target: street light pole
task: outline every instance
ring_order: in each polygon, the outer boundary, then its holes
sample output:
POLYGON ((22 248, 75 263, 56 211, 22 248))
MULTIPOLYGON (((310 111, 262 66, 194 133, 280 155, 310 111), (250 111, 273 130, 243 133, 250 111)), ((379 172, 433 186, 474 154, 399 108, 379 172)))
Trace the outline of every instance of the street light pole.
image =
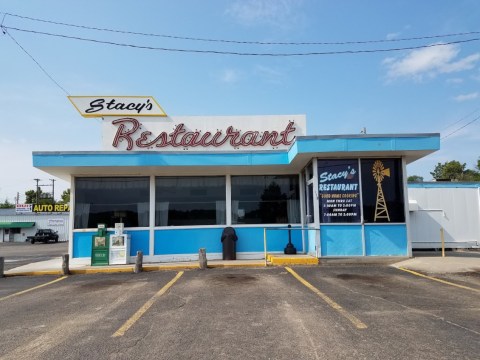
POLYGON ((55 204, 54 195, 54 184, 56 180, 54 179, 50 179, 52 182, 52 204, 55 204))
POLYGON ((36 179, 38 178, 34 179, 35 182, 36 180, 36 204, 38 205, 39 186, 38 184, 40 180, 41 179, 36 179))

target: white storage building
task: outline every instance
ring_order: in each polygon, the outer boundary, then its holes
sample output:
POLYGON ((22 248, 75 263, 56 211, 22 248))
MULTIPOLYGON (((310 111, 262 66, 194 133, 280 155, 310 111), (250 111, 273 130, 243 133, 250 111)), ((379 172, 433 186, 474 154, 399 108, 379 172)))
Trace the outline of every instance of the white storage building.
POLYGON ((441 248, 440 228, 444 228, 445 248, 480 248, 480 182, 434 182, 432 183, 408 183, 408 190, 410 221, 410 233, 413 249, 441 248))

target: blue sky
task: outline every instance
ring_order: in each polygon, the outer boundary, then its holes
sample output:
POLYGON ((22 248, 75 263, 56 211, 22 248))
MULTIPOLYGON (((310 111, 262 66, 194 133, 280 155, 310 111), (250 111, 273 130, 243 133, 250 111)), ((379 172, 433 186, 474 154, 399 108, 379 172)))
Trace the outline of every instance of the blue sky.
MULTIPOLYGON (((422 176, 428 181, 436 163, 459 159, 473 169, 480 154, 480 105, 480 41, 476 41, 412 50, 354 54, 277 57, 223 55, 143 50, 27 33, 9 29, 9 33, 70 95, 153 95, 169 115, 245 115, 306 114, 308 135, 357 134, 366 126, 368 133, 408 133, 441 132, 441 150, 408 166, 408 173, 422 176)), ((160 1, 0 1, 0 12, 84 26, 186 37, 267 42, 338 42, 376 40, 389 40, 480 31, 480 5, 477 0, 367 1, 264 0, 160 1)), ((19 192, 24 202, 24 191, 34 188, 34 177, 49 183, 50 176, 32 167, 31 151, 101 150, 100 120, 82 118, 69 102, 63 90, 53 83, 8 35, 0 34, 0 201, 11 200, 19 192)), ((204 42, 161 37, 146 37, 54 25, 2 14, 3 26, 144 46, 183 49, 257 53, 296 53, 383 49, 417 46, 480 38, 480 33, 462 36, 366 44, 285 46, 204 42)), ((59 180, 56 184, 56 196, 69 185, 59 180)))

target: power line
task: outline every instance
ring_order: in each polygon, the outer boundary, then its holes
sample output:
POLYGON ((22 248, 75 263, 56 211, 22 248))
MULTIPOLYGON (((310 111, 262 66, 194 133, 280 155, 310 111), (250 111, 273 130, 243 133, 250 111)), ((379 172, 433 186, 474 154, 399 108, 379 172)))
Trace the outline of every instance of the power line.
POLYGON ((467 32, 438 35, 424 36, 405 38, 389 39, 354 41, 332 42, 273 42, 251 41, 245 41, 226 39, 218 39, 180 36, 174 35, 138 32, 115 29, 94 27, 90 26, 67 23, 43 19, 31 17, 10 13, 3 13, 6 15, 32 21, 47 23, 51 24, 78 28, 90 30, 109 32, 143 36, 168 38, 180 40, 198 41, 205 42, 215 42, 241 44, 266 45, 348 45, 361 44, 382 43, 436 39, 450 37, 468 36, 480 34, 480 31, 467 32))
POLYGON ((472 115, 479 111, 480 109, 480 108, 478 108, 476 109, 470 113, 464 116, 455 122, 441 129, 440 131, 443 131, 464 120, 468 118, 472 115))
POLYGON ((42 71, 48 78, 68 96, 71 95, 50 75, 40 64, 23 46, 19 44, 17 40, 6 30, 7 28, 2 25, 1 27, 4 34, 8 35, 25 53, 29 56, 42 71))
POLYGON ((471 124, 480 119, 480 116, 477 117, 468 123, 464 125, 456 130, 441 138, 441 140, 443 140, 454 134, 459 131, 471 124))
POLYGON ((427 48, 479 41, 480 38, 474 38, 449 42, 415 46, 411 46, 398 48, 380 49, 358 50, 329 51, 317 52, 283 53, 263 53, 241 52, 228 51, 188 49, 174 48, 156 47, 114 42, 68 35, 53 33, 32 30, 5 26, 1 28, 36 34, 64 38, 110 45, 150 50, 173 52, 193 53, 242 56, 255 56, 278 57, 307 56, 333 55, 348 54, 371 53, 380 53, 427 48))

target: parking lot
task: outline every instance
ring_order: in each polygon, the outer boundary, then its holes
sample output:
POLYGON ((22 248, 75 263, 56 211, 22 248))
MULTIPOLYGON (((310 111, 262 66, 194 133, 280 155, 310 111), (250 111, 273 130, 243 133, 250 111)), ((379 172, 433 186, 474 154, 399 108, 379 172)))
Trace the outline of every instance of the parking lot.
POLYGON ((4 269, 7 270, 24 265, 36 262, 48 260, 59 257, 63 254, 68 253, 68 242, 50 243, 40 243, 30 244, 29 242, 17 243, 4 242, 6 243, 0 243, 0 256, 5 258, 5 262, 4 269))
POLYGON ((462 288, 434 281, 386 266, 341 266, 332 266, 194 270, 182 272, 165 271, 136 274, 109 274, 79 275, 62 278, 48 276, 30 277, 15 277, 0 279, 0 355, 1 359, 83 359, 87 358, 154 359, 348 359, 352 358, 375 359, 477 359, 480 352, 480 278, 477 273, 443 276, 443 280, 462 285, 462 288))

